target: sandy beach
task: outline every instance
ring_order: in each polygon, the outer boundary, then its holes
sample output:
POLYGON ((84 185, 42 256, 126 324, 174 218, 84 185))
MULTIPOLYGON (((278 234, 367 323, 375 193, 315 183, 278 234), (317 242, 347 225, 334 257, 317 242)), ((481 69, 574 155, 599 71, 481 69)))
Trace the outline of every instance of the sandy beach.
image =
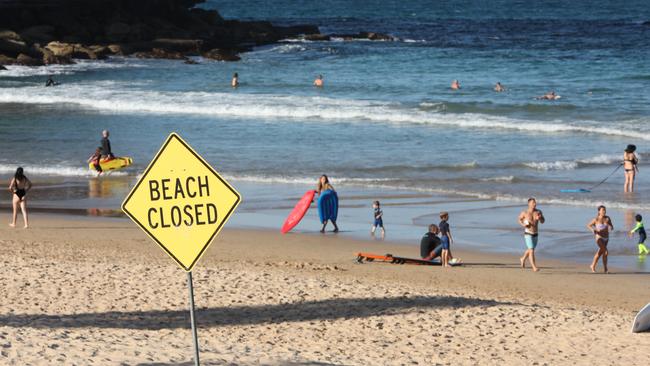
MULTIPOLYGON (((590 274, 585 267, 540 258, 541 273, 518 269, 516 256, 455 252, 466 261, 464 267, 449 268, 353 262, 357 251, 417 256, 416 247, 341 238, 335 235, 282 234, 267 231, 225 229, 193 271, 202 362, 207 365, 391 365, 413 364, 602 365, 647 365, 650 337, 629 332, 635 312, 649 301, 650 285, 647 275, 615 270, 610 275, 590 274)), ((192 365, 186 274, 134 225, 123 219, 91 219, 72 216, 33 215, 31 230, 0 228, 1 259, 4 267, 0 305, 0 363, 9 365, 42 364, 91 365, 192 365)))

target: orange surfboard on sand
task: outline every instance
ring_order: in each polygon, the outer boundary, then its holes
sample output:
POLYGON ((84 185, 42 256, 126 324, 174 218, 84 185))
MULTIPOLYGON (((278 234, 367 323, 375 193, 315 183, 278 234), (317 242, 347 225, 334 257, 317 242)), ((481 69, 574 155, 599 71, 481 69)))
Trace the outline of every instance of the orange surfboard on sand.
POLYGON ((302 219, 310 207, 316 192, 315 190, 311 190, 306 192, 296 205, 287 218, 284 223, 281 229, 281 233, 285 234, 293 229, 302 219))

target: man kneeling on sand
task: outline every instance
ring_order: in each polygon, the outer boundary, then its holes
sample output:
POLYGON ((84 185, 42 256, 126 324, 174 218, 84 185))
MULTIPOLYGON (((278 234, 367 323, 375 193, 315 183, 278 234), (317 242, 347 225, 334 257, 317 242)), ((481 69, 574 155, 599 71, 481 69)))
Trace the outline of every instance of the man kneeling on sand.
POLYGON ((432 260, 440 255, 442 251, 442 245, 441 240, 438 236, 439 229, 437 225, 431 224, 429 227, 429 231, 422 237, 420 245, 421 257, 424 260, 432 260))

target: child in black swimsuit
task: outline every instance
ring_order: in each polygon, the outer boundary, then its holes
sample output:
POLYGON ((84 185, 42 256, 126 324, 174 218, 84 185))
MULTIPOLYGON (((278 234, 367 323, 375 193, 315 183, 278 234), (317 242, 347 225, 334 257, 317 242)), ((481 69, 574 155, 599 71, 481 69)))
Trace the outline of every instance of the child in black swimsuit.
POLYGON ((27 193, 31 188, 32 185, 30 180, 24 175, 23 168, 19 167, 9 185, 9 189, 12 193, 13 211, 12 221, 8 226, 15 227, 19 207, 22 211, 24 222, 24 227, 28 228, 28 218, 25 198, 27 193))
POLYGON ((88 163, 92 163, 95 169, 98 173, 100 176, 103 172, 103 171, 100 164, 100 160, 102 155, 102 148, 98 147, 95 152, 91 155, 87 161, 88 163))

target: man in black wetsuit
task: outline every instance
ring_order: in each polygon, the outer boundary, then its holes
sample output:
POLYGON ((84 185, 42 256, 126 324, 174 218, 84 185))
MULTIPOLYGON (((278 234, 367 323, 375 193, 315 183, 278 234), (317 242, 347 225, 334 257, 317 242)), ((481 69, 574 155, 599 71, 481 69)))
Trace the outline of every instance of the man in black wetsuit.
POLYGON ((421 240, 420 246, 421 254, 421 258, 425 260, 432 260, 440 255, 442 251, 441 239, 437 236, 439 229, 434 223, 429 226, 429 231, 425 233, 421 240))
POLYGON ((100 142, 101 146, 101 154, 103 159, 104 159, 108 158, 113 160, 114 156, 112 152, 110 142, 108 138, 109 136, 109 131, 107 130, 103 130, 102 133, 103 138, 102 138, 100 142))
POLYGON ((47 80, 45 86, 47 87, 59 85, 53 79, 51 75, 50 75, 47 80))

